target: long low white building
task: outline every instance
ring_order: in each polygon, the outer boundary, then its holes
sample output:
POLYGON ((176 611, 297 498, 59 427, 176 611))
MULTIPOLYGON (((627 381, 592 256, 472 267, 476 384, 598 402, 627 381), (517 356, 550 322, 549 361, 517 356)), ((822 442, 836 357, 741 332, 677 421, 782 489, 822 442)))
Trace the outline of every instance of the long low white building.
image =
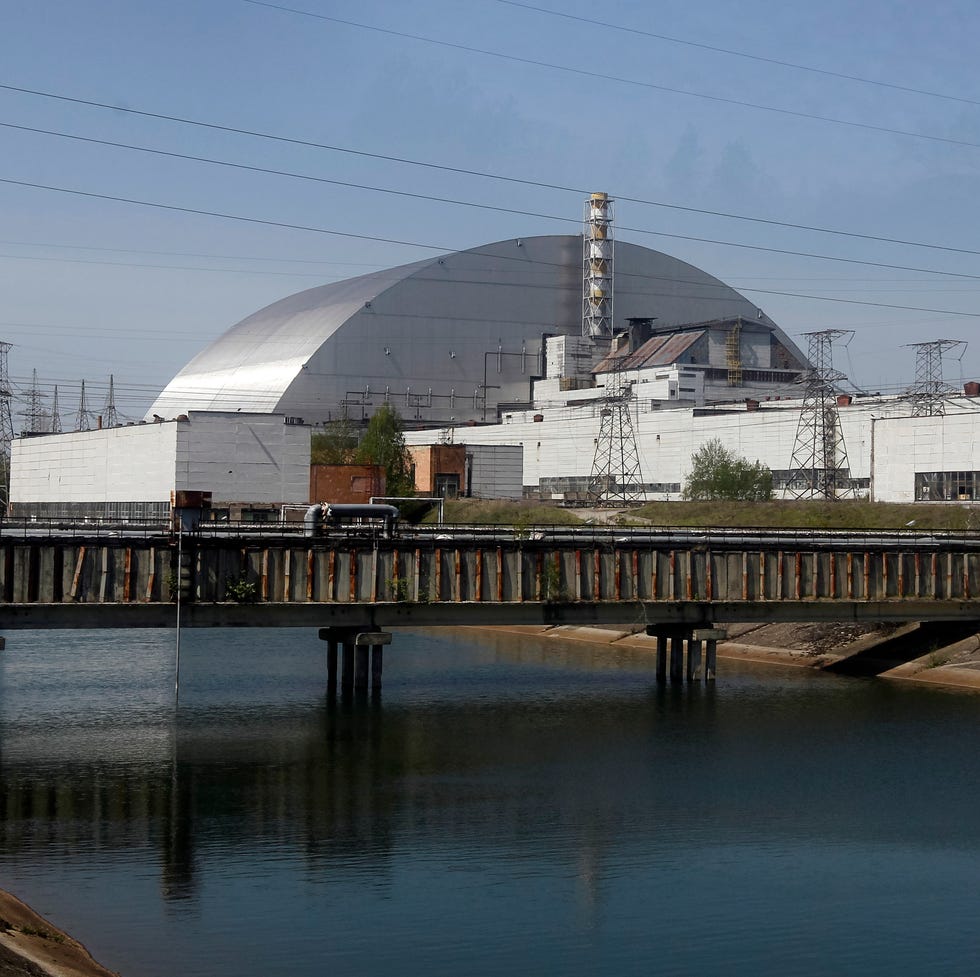
MULTIPOLYGON (((944 416, 912 417, 908 399, 875 397, 844 398, 838 412, 849 477, 847 485, 853 495, 880 501, 909 501, 968 500, 980 489, 980 451, 977 447, 980 419, 980 398, 960 396, 947 399, 944 416)), ((679 500, 690 472, 692 456, 705 442, 718 437, 728 449, 752 462, 762 462, 773 471, 777 497, 792 495, 793 455, 798 443, 802 402, 788 400, 743 404, 652 409, 650 403, 633 399, 630 410, 640 462, 643 497, 651 501, 679 500)), ((500 424, 460 428, 451 433, 455 441, 470 444, 518 444, 524 447, 524 495, 558 501, 581 502, 587 500, 603 403, 585 402, 567 406, 507 413, 500 424)), ((409 432, 406 439, 413 444, 431 443, 447 437, 446 429, 409 432)))
POLYGON ((215 508, 235 502, 269 506, 309 501, 310 428, 280 415, 192 411, 175 419, 96 430, 18 438, 12 442, 10 500, 10 515, 67 518, 164 519, 168 517, 175 492, 210 492, 215 508))

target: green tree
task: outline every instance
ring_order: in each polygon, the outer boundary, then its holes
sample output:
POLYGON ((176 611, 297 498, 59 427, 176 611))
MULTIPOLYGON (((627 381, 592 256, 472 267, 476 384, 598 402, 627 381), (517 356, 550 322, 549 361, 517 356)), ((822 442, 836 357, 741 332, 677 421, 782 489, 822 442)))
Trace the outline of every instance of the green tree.
POLYGON ((386 485, 386 494, 390 496, 409 496, 414 494, 414 484, 409 453, 406 448, 401 417, 391 405, 385 404, 372 416, 356 453, 356 459, 359 463, 380 465, 385 469, 386 485))
POLYGON ((326 423, 322 432, 312 434, 311 455, 311 462, 315 464, 336 465, 353 464, 357 453, 358 443, 358 433, 352 422, 346 419, 326 423))
POLYGON ((760 462, 752 463, 725 447, 720 439, 715 438, 704 443, 692 456, 691 470, 684 491, 684 498, 694 501, 726 500, 749 501, 759 501, 771 499, 773 491, 772 471, 760 462))

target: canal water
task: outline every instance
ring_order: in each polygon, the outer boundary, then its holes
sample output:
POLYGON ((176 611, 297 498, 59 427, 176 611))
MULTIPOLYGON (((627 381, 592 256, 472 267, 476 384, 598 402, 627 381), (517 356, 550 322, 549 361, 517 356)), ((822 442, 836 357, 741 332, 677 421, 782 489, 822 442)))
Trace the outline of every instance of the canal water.
POLYGON ((722 662, 717 687, 657 686, 648 654, 489 632, 400 633, 387 650, 382 698, 332 701, 325 694, 325 647, 311 631, 219 630, 183 633, 179 709, 173 709, 173 632, 13 632, 0 661, 0 883, 85 942, 98 960, 127 977, 317 975, 752 975, 976 975, 980 955, 980 779, 980 699, 975 695, 722 662))

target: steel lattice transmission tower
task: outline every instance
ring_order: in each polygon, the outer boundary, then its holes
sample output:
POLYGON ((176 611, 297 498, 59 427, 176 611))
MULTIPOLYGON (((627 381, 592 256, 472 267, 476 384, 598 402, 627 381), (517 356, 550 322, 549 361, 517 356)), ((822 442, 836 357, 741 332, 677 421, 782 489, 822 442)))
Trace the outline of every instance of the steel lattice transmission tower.
POLYGON ((908 394, 912 404, 912 417, 942 415, 945 411, 945 397, 952 392, 952 388, 943 381, 943 355, 956 347, 962 347, 961 356, 967 345, 964 341, 944 339, 906 345, 915 350, 916 355, 914 383, 908 394))
POLYGON ((104 412, 104 427, 113 427, 118 426, 119 422, 118 415, 114 400, 114 376, 110 375, 108 392, 104 412))
POLYGON ((6 515, 9 503, 9 486, 11 447, 14 436, 11 407, 11 390, 9 376, 8 355, 12 344, 0 341, 0 518, 6 515))
POLYGON ((43 404, 43 397, 38 386, 38 377, 36 367, 32 375, 32 383, 27 395, 27 407, 22 413, 25 418, 25 432, 31 434, 45 433, 47 417, 43 404))
POLYGON ((627 379, 621 366, 616 366, 607 376, 606 385, 607 395, 599 401, 600 422, 590 482, 590 492, 597 506, 608 507, 636 504, 643 501, 642 477, 638 451, 631 413, 634 386, 627 379))
POLYGON ((87 405, 85 387, 85 380, 83 379, 81 383, 79 406, 76 416, 75 427, 75 431, 85 431, 90 430, 90 426, 89 413, 87 405))
POLYGON ((797 499, 819 499, 834 500, 851 493, 851 487, 845 484, 849 479, 850 469, 838 410, 837 393, 845 375, 833 369, 832 354, 834 342, 845 336, 853 337, 853 330, 830 329, 806 334, 809 343, 808 358, 810 368, 805 375, 805 389, 789 475, 789 491, 797 499))
POLYGON ((61 433, 63 431, 58 398, 58 386, 54 385, 49 427, 50 433, 61 433))

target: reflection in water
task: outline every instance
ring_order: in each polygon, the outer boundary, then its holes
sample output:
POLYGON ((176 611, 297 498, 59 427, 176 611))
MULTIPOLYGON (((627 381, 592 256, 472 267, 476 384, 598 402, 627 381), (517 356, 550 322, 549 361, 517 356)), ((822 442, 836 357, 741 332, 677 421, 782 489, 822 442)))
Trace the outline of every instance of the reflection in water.
POLYGON ((326 960, 336 972, 496 973, 508 967, 568 973, 688 972, 784 973, 791 959, 798 973, 828 972, 827 959, 875 974, 909 961, 900 919, 914 906, 924 955, 942 938, 946 972, 955 973, 976 947, 971 928, 948 929, 973 901, 980 835, 974 814, 980 799, 971 771, 976 742, 976 698, 802 674, 758 673, 727 665, 718 687, 657 685, 645 654, 496 634, 400 634, 388 651, 383 697, 326 696, 322 645, 287 632, 197 633, 183 640, 181 707, 174 716, 166 677, 172 651, 166 633, 123 637, 80 631, 72 635, 17 635, 0 664, 0 864, 21 894, 55 904, 112 966, 150 977, 156 973, 320 973, 326 960), (845 960, 837 937, 804 932, 813 913, 852 933, 845 960), (703 934, 690 944, 672 939, 679 929, 703 934))

